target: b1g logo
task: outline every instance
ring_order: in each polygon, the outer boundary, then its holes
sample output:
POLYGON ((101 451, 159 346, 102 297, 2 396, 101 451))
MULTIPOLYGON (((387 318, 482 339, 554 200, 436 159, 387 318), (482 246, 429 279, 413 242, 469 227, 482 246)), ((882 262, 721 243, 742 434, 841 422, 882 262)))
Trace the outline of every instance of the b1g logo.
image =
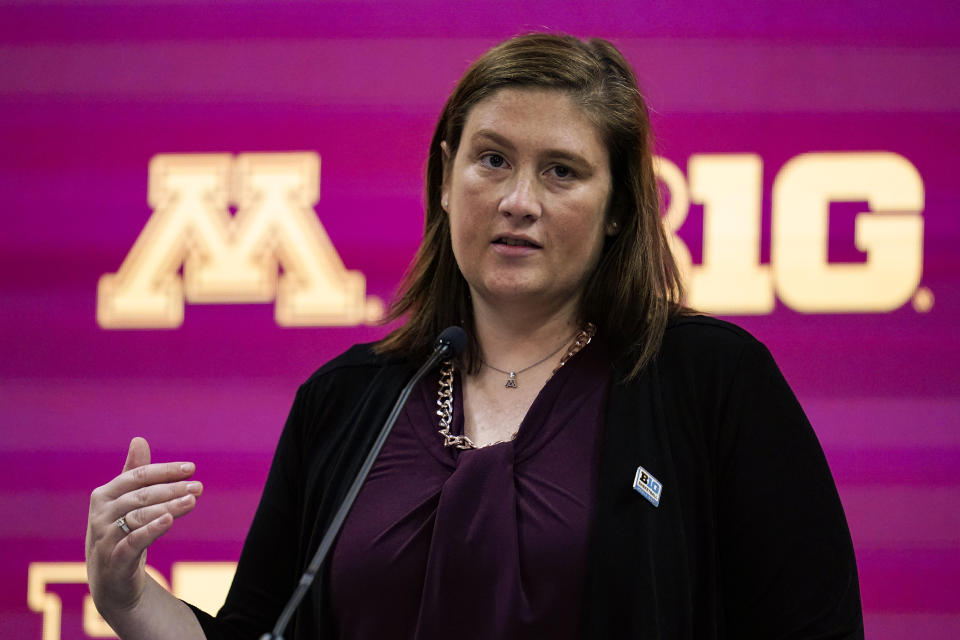
POLYGON ((384 307, 379 299, 365 296, 365 278, 361 272, 346 269, 314 211, 319 195, 320 157, 315 153, 287 153, 158 155, 150 161, 148 200, 153 213, 117 273, 104 275, 98 283, 97 321, 104 328, 170 328, 182 325, 185 301, 196 303, 250 303, 275 301, 275 321, 280 325, 352 325, 378 320, 384 307), (229 205, 236 205, 236 215, 230 214, 229 205))
POLYGON ((659 504, 662 492, 662 484, 645 469, 641 466, 637 468, 633 484, 633 488, 651 503, 656 508, 659 504))
POLYGON ((911 299, 916 310, 928 312, 934 300, 931 291, 919 286, 922 270, 924 185, 916 168, 906 158, 890 152, 861 152, 853 153, 807 153, 792 158, 779 171, 772 185, 770 265, 761 264, 762 160, 755 154, 692 155, 688 161, 686 178, 676 165, 660 157, 658 175, 669 191, 670 201, 665 217, 673 251, 688 287, 687 304, 696 309, 719 314, 762 314, 772 312, 776 296, 793 310, 809 313, 842 312, 882 312, 897 309, 911 299), (829 263, 828 256, 829 207, 832 202, 867 202, 869 210, 856 215, 854 239, 857 249, 866 254, 864 263, 829 263), (691 201, 704 206, 702 265, 693 265, 690 252, 676 234, 686 219, 691 201))

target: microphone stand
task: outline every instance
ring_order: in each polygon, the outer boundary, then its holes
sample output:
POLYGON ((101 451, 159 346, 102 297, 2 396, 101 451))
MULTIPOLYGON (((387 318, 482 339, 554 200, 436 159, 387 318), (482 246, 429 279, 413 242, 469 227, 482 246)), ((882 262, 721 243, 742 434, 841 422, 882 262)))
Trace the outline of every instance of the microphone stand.
POLYGON ((441 333, 435 344, 434 351, 401 391, 379 434, 342 502, 310 563, 301 578, 296 589, 279 617, 272 631, 261 636, 260 640, 284 640, 282 635, 295 611, 311 586, 346 518, 356 498, 414 385, 441 360, 457 355, 465 346, 466 334, 458 327, 450 327, 441 333))

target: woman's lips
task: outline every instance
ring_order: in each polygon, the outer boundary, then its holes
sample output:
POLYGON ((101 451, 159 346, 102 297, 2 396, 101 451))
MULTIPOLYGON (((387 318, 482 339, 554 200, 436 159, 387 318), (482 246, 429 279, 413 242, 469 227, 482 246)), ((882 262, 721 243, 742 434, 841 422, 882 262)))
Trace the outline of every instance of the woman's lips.
POLYGON ((532 241, 520 238, 508 238, 502 237, 494 240, 492 244, 495 251, 499 254, 509 256, 519 256, 528 255, 543 248, 532 241))
POLYGON ((535 242, 527 238, 519 237, 502 236, 496 238, 493 242, 496 244, 502 244, 510 246, 529 246, 535 248, 541 248, 541 246, 535 242))

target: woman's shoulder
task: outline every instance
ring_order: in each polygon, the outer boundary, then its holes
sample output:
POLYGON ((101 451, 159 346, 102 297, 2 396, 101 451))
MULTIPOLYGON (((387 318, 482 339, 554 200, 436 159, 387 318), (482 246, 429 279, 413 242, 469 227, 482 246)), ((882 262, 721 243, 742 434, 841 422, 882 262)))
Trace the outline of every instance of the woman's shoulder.
POLYGON ((374 349, 374 343, 359 343, 351 346, 345 351, 323 364, 310 376, 309 380, 329 375, 341 370, 360 367, 381 366, 387 360, 386 356, 378 355, 374 349))
POLYGON ((671 320, 666 329, 657 362, 661 370, 674 370, 695 371, 698 376, 718 375, 725 377, 732 374, 746 360, 769 359, 769 353, 764 345, 746 330, 730 322, 703 315, 682 315, 671 320))
POLYGON ((317 424, 338 424, 359 407, 373 397, 379 405, 394 397, 413 371, 413 366, 408 361, 377 353, 374 348, 374 343, 355 344, 321 366, 298 387, 290 417, 294 422, 308 426, 312 430, 317 424))
POLYGON ((726 349, 738 351, 748 345, 759 344, 758 340, 746 330, 734 323, 709 316, 697 314, 689 314, 675 316, 669 321, 664 334, 663 343, 664 347, 677 348, 700 349, 704 348, 715 349, 726 349))
POLYGON ((403 360, 396 357, 379 353, 374 349, 375 343, 355 344, 339 355, 326 362, 309 376, 302 386, 307 389, 317 389, 344 380, 351 381, 370 381, 377 373, 385 368, 393 367, 400 369, 409 365, 403 360))

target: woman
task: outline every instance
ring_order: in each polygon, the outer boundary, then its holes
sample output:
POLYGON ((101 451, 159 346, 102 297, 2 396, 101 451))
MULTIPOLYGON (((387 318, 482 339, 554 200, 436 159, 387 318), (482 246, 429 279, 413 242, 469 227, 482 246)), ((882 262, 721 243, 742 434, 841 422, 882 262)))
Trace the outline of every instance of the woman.
POLYGON ((357 346, 323 367, 300 388, 285 429, 226 604, 215 619, 172 598, 143 573, 144 549, 194 506, 202 487, 190 480, 192 464, 150 465, 145 441, 133 440, 124 473, 92 493, 87 547, 91 591, 99 609, 123 638, 255 638, 270 628, 300 576, 398 392, 446 325, 462 324, 471 338, 466 354, 425 378, 408 402, 345 524, 319 583, 312 589, 287 638, 436 638, 456 633, 464 637, 855 638, 863 636, 855 560, 840 502, 818 443, 793 395, 764 347, 735 326, 683 312, 681 288, 660 222, 646 108, 625 59, 606 41, 538 34, 511 39, 488 52, 468 70, 445 105, 429 150, 425 237, 391 313, 406 323, 377 344, 357 346))

